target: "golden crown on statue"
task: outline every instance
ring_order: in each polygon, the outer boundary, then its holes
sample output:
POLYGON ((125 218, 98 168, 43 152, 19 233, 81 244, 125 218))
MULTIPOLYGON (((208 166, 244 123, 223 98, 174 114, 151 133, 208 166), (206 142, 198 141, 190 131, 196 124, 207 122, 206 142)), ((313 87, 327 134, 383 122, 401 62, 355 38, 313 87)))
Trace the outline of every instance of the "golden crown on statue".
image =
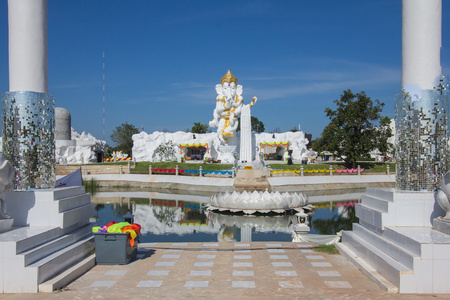
POLYGON ((221 84, 223 85, 224 82, 228 82, 229 83, 234 82, 237 86, 237 78, 232 74, 230 69, 229 68, 227 72, 221 79, 221 84))

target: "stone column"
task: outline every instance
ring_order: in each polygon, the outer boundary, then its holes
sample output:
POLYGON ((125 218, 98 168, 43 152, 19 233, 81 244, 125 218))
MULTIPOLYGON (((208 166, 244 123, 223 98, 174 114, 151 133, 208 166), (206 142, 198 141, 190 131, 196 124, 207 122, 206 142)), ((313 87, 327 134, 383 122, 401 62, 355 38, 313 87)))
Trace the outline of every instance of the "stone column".
POLYGON ((48 93, 48 69, 47 24, 47 0, 8 0, 8 16, 9 38, 9 91, 31 91, 43 93, 48 93))
POLYGON ((60 107, 55 107, 55 140, 59 141, 57 140, 71 141, 71 116, 69 112, 65 109, 60 107))
POLYGON ((2 94, 3 144, 3 151, 5 156, 13 165, 16 172, 15 189, 24 190, 28 188, 52 188, 55 184, 54 100, 53 96, 48 94, 48 62, 47 39, 47 0, 8 0, 9 50, 9 85, 10 91, 2 94))
POLYGON ((432 90, 435 86, 435 80, 441 73, 440 57, 441 39, 442 32, 441 28, 442 20, 442 0, 402 0, 402 88, 407 88, 415 84, 419 89, 432 90))
POLYGON ((441 0, 402 0, 402 94, 396 97, 396 184, 398 190, 425 191, 434 191, 439 185, 440 180, 447 169, 448 102, 448 80, 441 75, 440 56, 441 40, 442 4, 441 0))
POLYGON ((253 160, 252 153, 252 143, 251 120, 251 116, 250 105, 244 105, 241 110, 240 129, 241 129, 240 136, 240 157, 239 159, 241 163, 246 162, 244 163, 251 164, 253 160))
POLYGON ((240 228, 241 234, 241 242, 251 242, 252 240, 252 229, 253 227, 249 225, 244 225, 240 228))

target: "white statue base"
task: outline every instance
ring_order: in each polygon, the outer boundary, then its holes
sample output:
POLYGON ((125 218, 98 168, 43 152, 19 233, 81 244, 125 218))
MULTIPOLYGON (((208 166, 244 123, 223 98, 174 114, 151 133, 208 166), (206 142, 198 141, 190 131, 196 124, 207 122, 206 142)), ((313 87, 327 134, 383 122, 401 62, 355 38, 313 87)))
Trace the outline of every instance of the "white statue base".
POLYGON ((222 161, 221 162, 221 163, 230 164, 234 164, 235 162, 234 153, 235 155, 236 146, 232 145, 222 145, 218 147, 219 152, 218 156, 218 160, 222 161))
POLYGON ((256 170, 262 169, 262 166, 260 161, 256 160, 255 161, 246 163, 241 163, 241 161, 238 165, 238 169, 250 169, 251 166, 251 169, 256 170))
POLYGON ((409 293, 450 293, 450 286, 447 281, 450 276, 450 236, 432 228, 432 221, 445 213, 435 201, 435 192, 400 191, 393 189, 382 189, 368 188, 367 193, 363 195, 361 203, 356 204, 356 215, 360 220, 359 224, 353 224, 353 231, 343 231, 342 243, 337 244, 340 253, 344 255, 356 265, 370 278, 376 281, 381 287, 390 292, 409 293))
POLYGON ((9 222, 14 222, 12 230, 0 234, 0 246, 2 253, 0 260, 0 293, 26 293, 49 292, 64 286, 95 266, 94 243, 92 231, 92 225, 89 220, 95 213, 95 204, 91 202, 90 195, 86 194, 83 187, 72 187, 9 192, 5 192, 5 200, 8 213, 12 218, 9 222))
POLYGON ((6 232, 11 230, 13 226, 14 219, 10 218, 11 219, 0 219, 0 233, 6 232))

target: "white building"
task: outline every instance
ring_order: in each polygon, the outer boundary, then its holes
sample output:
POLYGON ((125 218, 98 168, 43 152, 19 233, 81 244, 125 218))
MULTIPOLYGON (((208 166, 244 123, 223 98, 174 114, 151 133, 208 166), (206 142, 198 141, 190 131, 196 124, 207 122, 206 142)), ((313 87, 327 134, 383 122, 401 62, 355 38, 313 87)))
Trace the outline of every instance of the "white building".
MULTIPOLYGON (((198 133, 185 132, 165 133, 156 131, 151 134, 143 132, 133 135, 133 146, 132 150, 133 156, 133 160, 138 161, 151 161, 149 162, 161 161, 161 159, 155 151, 160 145, 170 142, 174 144, 175 151, 174 160, 180 161, 185 160, 204 160, 205 158, 215 160, 221 160, 221 154, 219 150, 220 141, 216 133, 196 134, 198 133)), ((252 133, 253 137, 252 139, 253 143, 252 147, 255 153, 262 153, 265 158, 284 159, 287 154, 287 150, 292 150, 292 158, 295 160, 303 160, 307 161, 309 152, 306 147, 309 142, 305 137, 304 133, 300 131, 299 132, 271 133, 252 133)), ((236 145, 235 153, 239 153, 239 131, 234 138, 229 139, 229 144, 236 145)))
POLYGON ((89 133, 82 132, 81 135, 72 128, 71 129, 71 140, 55 140, 55 155, 57 164, 75 164, 90 163, 103 162, 103 153, 107 152, 106 146, 106 142, 102 140, 98 140, 89 133))

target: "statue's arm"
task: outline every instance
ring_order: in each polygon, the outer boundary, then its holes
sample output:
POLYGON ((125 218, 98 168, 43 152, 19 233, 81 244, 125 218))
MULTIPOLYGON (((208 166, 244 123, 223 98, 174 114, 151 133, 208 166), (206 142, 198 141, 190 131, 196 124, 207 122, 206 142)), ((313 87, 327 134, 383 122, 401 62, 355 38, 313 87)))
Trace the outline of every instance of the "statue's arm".
POLYGON ((209 126, 212 127, 217 127, 219 123, 220 115, 224 110, 223 100, 221 98, 217 97, 216 102, 216 107, 213 112, 213 120, 209 122, 209 126))
POLYGON ((240 96, 239 95, 239 100, 235 102, 235 108, 234 113, 235 117, 239 117, 240 116, 243 105, 243 98, 240 96))
POLYGON ((213 116, 213 120, 210 121, 209 124, 210 127, 217 127, 219 122, 219 115, 218 115, 216 110, 214 110, 213 116))

